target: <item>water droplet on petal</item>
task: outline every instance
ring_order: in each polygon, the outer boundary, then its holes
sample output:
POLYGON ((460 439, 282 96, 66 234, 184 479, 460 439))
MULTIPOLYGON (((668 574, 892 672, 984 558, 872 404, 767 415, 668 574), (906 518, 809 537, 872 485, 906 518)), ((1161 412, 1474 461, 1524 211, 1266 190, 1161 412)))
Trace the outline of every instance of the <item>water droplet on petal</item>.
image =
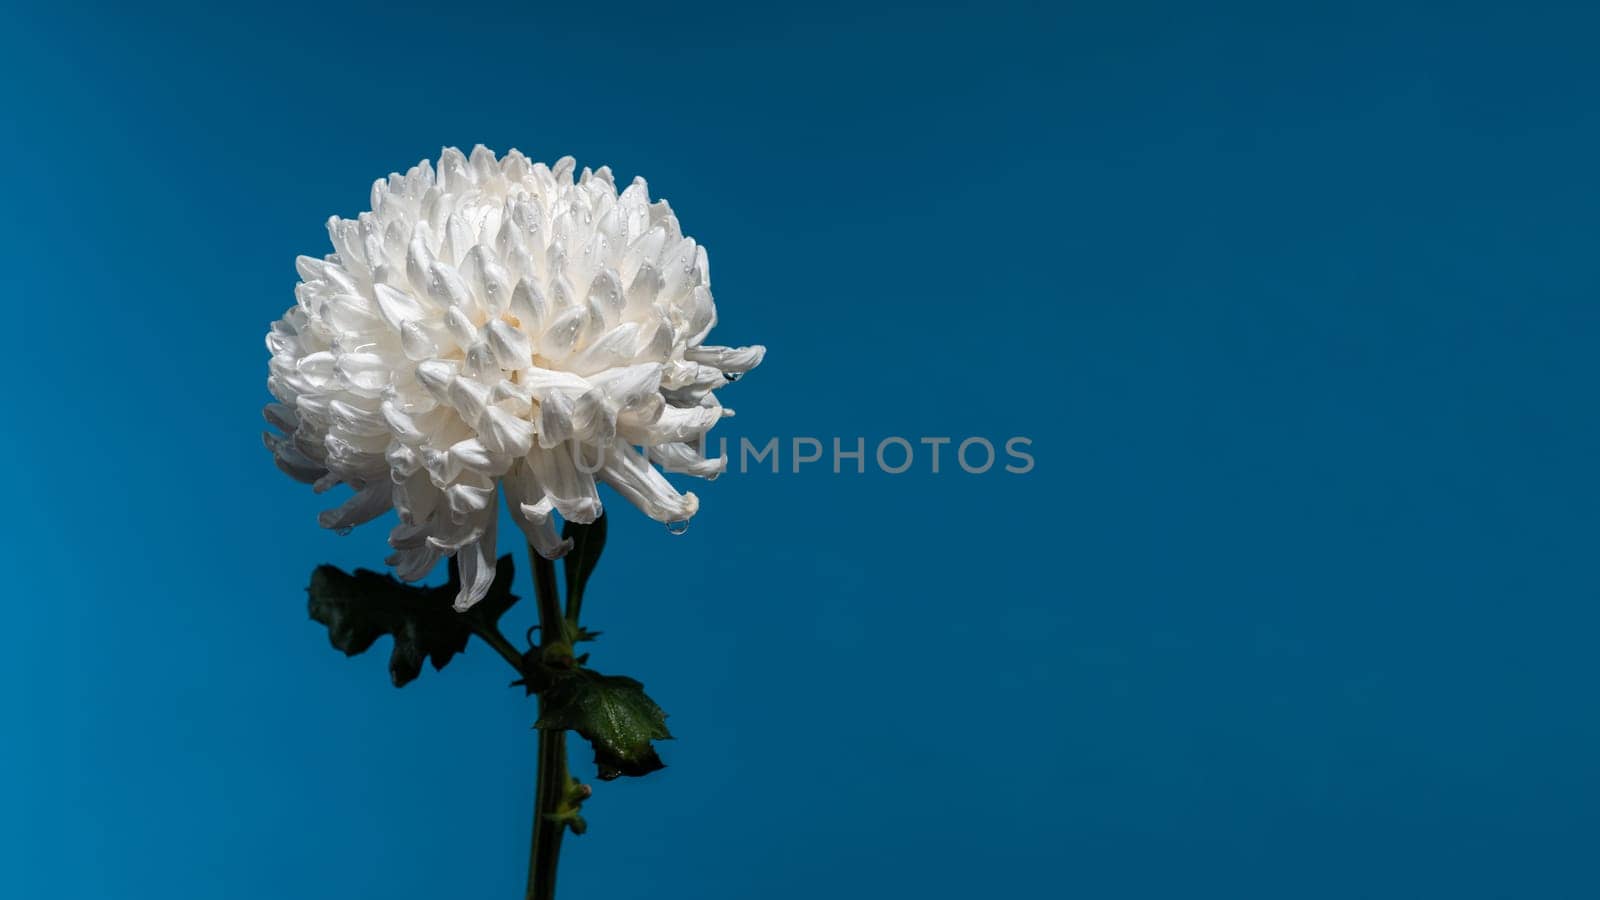
POLYGON ((689 528, 690 522, 687 520, 681 520, 668 523, 666 527, 669 534, 680 535, 686 533, 689 528))

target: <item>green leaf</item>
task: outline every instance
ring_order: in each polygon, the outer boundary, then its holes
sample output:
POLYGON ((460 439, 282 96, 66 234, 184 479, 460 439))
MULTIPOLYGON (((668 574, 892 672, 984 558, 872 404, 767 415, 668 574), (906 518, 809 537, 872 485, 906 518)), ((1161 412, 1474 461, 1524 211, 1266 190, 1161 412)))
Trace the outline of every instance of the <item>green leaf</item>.
POLYGON ((541 714, 536 728, 575 730, 593 746, 599 779, 611 780, 623 775, 639 777, 664 767, 650 741, 672 739, 665 723, 666 714, 645 694, 641 683, 631 678, 605 675, 589 669, 581 669, 557 681, 541 696, 541 714))
POLYGON ((573 540, 573 548, 562 558, 567 588, 566 619, 576 622, 581 607, 583 595, 587 582, 597 565, 605 543, 607 532, 607 517, 603 514, 590 524, 582 524, 566 521, 563 530, 563 537, 573 540))
POLYGON ((310 578, 308 610, 311 618, 327 627, 330 643, 350 657, 364 652, 386 633, 395 639, 388 669, 394 686, 401 687, 418 677, 424 661, 430 659, 435 669, 442 669, 456 653, 463 652, 475 628, 491 628, 518 599, 510 590, 514 575, 511 555, 498 559, 494 582, 487 596, 466 613, 456 613, 452 605, 459 588, 459 572, 455 559, 450 559, 448 580, 443 586, 413 587, 381 573, 359 568, 352 574, 330 565, 317 566, 310 578))

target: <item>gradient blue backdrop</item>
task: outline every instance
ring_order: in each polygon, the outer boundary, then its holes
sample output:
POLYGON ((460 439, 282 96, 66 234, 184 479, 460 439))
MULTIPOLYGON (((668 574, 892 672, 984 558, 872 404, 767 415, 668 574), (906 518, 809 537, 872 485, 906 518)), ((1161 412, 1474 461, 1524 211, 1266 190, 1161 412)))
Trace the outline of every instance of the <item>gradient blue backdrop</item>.
POLYGON ((1066 8, 997 2, 962 9, 470 4, 4 8, 4 246, 7 618, 0 662, 0 893, 17 898, 508 898, 520 896, 532 786, 533 709, 481 647, 400 692, 388 686, 380 652, 345 660, 305 616, 303 585, 314 564, 377 565, 386 526, 340 538, 314 525, 321 499, 277 473, 259 442, 267 324, 292 302, 295 254, 328 252, 323 219, 364 209, 370 180, 455 144, 483 143, 647 176, 712 252, 723 342, 769 344, 768 363, 729 392, 728 436, 1031 436, 1038 467, 1030 474, 830 474, 735 475, 699 489, 705 510, 682 538, 624 510, 590 597, 597 666, 639 675, 673 715, 664 773, 600 787, 562 865, 563 897, 603 898, 1584 898, 1600 896, 1596 593, 1600 195, 1600 20, 1554 9, 1112 4, 1066 8))

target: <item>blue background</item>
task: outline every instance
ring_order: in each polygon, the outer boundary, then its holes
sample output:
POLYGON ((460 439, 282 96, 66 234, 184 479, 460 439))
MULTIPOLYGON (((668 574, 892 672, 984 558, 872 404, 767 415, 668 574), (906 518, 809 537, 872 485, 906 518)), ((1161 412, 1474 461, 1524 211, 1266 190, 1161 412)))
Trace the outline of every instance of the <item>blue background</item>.
POLYGON ((594 663, 641 677, 673 716, 664 773, 600 786, 562 864, 563 897, 1514 898, 1600 897, 1600 724, 1597 595, 1600 76, 1595 15, 1544 8, 989 4, 965 9, 437 4, 6 8, 0 48, 5 117, 3 250, 7 615, 0 665, 0 863, 9 896, 36 898, 520 897, 533 782, 533 708, 483 647, 396 692, 378 651, 345 660, 305 616, 303 587, 314 564, 378 565, 386 526, 339 538, 313 521, 326 502, 277 473, 260 443, 267 324, 291 304, 295 254, 329 252, 322 220, 363 210, 372 178, 473 142, 645 175, 712 251, 722 342, 769 344, 767 364, 728 392, 727 437, 1032 437, 1033 472, 909 474, 753 473, 698 487, 704 511, 681 538, 621 506, 585 614, 604 633, 594 663))

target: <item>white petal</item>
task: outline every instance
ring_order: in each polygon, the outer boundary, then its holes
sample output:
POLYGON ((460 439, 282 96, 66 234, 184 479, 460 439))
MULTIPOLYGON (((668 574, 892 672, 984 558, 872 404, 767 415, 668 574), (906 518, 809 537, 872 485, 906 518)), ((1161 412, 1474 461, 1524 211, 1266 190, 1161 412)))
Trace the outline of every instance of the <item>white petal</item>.
POLYGON ((607 450, 604 464, 599 473, 600 477, 651 518, 666 523, 689 520, 698 509, 698 500, 693 493, 678 493, 654 467, 633 447, 620 443, 607 450))
POLYGON ((526 459, 539 483, 544 488, 545 494, 564 518, 570 521, 587 524, 594 521, 601 512, 601 505, 592 475, 579 471, 573 457, 575 445, 569 442, 548 450, 535 450, 526 459))
POLYGON ((438 166, 438 184, 445 191, 463 191, 473 187, 476 178, 470 171, 467 160, 460 150, 454 147, 448 147, 441 150, 438 166))
POLYGON ((644 262, 639 268, 627 290, 624 315, 630 318, 641 317, 651 310, 655 300, 664 283, 660 273, 649 262, 644 262))
POLYGON ((442 261, 436 261, 429 267, 426 285, 427 295, 441 308, 447 308, 453 305, 476 311, 478 304, 469 287, 456 268, 442 261))
POLYGON ((519 382, 531 392, 543 396, 547 391, 558 390, 572 396, 577 396, 589 390, 593 385, 584 378, 568 372, 537 367, 533 367, 519 372, 519 382))
POLYGON ((440 402, 449 402, 451 384, 457 376, 458 368, 454 363, 437 359, 431 359, 418 364, 415 371, 417 381, 440 402))
POLYGON ((715 306, 710 292, 705 286, 695 286, 686 301, 684 326, 681 332, 690 336, 690 343, 697 346, 715 323, 716 313, 715 306))
POLYGON ((325 280, 324 270, 330 265, 323 260, 304 255, 298 255, 295 260, 295 265, 297 272, 303 281, 307 283, 325 280))
POLYGON ((499 319, 492 319, 488 325, 488 345, 493 352, 501 368, 514 370, 532 367, 532 346, 527 334, 499 319))
POLYGON ((450 518, 435 518, 433 531, 427 539, 428 545, 445 554, 449 555, 479 540, 487 527, 487 522, 494 520, 492 515, 485 520, 471 520, 463 522, 457 522, 450 518))
POLYGON ((590 377, 589 381, 622 411, 628 411, 640 408, 646 404, 651 396, 659 393, 662 373, 662 366, 653 362, 611 369, 590 377))
POLYGON ((476 343, 479 339, 478 328, 470 314, 460 305, 452 305, 445 312, 444 321, 450 335, 461 347, 467 347, 476 343))
POLYGON ((420 452, 412 447, 396 441, 391 444, 386 454, 386 459, 391 471, 391 480, 398 482, 408 477, 421 469, 422 464, 420 452))
POLYGON ((500 160, 501 171, 506 179, 513 182, 520 181, 530 172, 529 160, 518 150, 512 147, 500 160))
POLYGON ((599 309, 608 323, 614 323, 619 319, 627 300, 620 277, 616 271, 611 269, 604 269, 594 277, 589 287, 588 301, 599 309))
POLYGON ((385 478, 368 483, 340 506, 319 514, 318 521, 322 527, 330 529, 343 529, 359 525, 378 517, 392 507, 392 483, 385 478))
POLYGON ((501 369, 491 349, 486 341, 478 341, 467 349, 463 372, 477 379, 485 380, 498 377, 501 373, 501 369))
POLYGON ((344 399, 333 399, 329 405, 329 412, 333 425, 350 435, 372 436, 389 434, 390 430, 388 424, 379 412, 367 409, 353 401, 371 402, 365 398, 352 397, 348 400, 344 399))
POLYGON ((427 523, 444 502, 443 492, 435 486, 427 472, 413 473, 395 484, 393 490, 395 508, 402 523, 420 525, 427 523))
POLYGON ((468 281, 490 315, 497 315, 508 307, 512 291, 511 274, 497 257, 492 248, 480 243, 470 251, 464 268, 469 276, 468 281))
POLYGON ((407 358, 413 361, 422 361, 439 355, 452 345, 447 330, 438 322, 409 321, 402 324, 400 330, 402 349, 407 358))
MULTIPOLYGON (((425 446, 421 451, 423 465, 434 485, 443 488, 454 482, 460 475, 464 467, 463 454, 455 452, 455 448, 441 450, 425 446)), ((486 461, 480 472, 490 467, 486 461)))
POLYGON ((482 537, 476 542, 463 547, 457 553, 461 582, 460 592, 454 602, 454 608, 459 612, 467 610, 485 597, 492 586, 496 571, 495 560, 498 517, 492 507, 486 515, 486 522, 482 537))
POLYGON ((322 316, 327 326, 339 332, 365 334, 382 328, 382 321, 374 304, 357 295, 340 293, 328 298, 322 309, 322 316))
POLYGON ((416 222, 407 248, 406 265, 407 277, 414 290, 426 290, 429 273, 436 259, 430 249, 432 241, 432 230, 426 220, 416 222))
POLYGON ((565 555, 572 547, 571 540, 561 538, 555 530, 552 519, 554 507, 526 462, 520 462, 507 473, 502 482, 513 519, 522 531, 528 543, 542 556, 548 559, 556 559, 565 555))
POLYGON ((451 445, 448 455, 459 463, 462 468, 484 475, 495 476, 504 472, 510 465, 513 458, 509 455, 489 450, 480 438, 470 438, 451 445))
POLYGON ((374 291, 380 312, 384 321, 393 329, 399 332, 405 323, 424 318, 431 311, 417 298, 408 292, 403 292, 386 284, 375 284, 374 291))
POLYGON ((686 474, 713 480, 725 471, 728 460, 726 456, 709 459, 704 456, 697 447, 688 443, 662 443, 650 448, 650 458, 659 463, 662 469, 669 472, 686 474))
POLYGON ((522 384, 503 379, 491 386, 489 398, 491 404, 500 409, 525 418, 529 417, 533 412, 532 395, 522 384))
POLYGON ((500 169, 493 153, 480 143, 473 147, 469 162, 475 178, 475 183, 482 185, 500 176, 500 169))
POLYGON ((411 550, 426 546, 426 539, 431 526, 427 523, 419 524, 400 523, 391 530, 389 541, 390 546, 397 550, 411 550))
POLYGON ((533 424, 527 420, 494 406, 486 406, 480 429, 480 439, 492 451, 518 457, 526 455, 532 446, 534 435, 533 424))
POLYGON ((470 426, 477 423, 482 416, 489 399, 489 387, 475 379, 459 376, 451 381, 447 394, 447 401, 470 426))
POLYGON ((711 366, 725 373, 742 373, 752 370, 762 362, 767 348, 760 345, 736 348, 706 345, 687 349, 684 354, 685 359, 711 366))
POLYGON ((518 282, 513 292, 509 307, 509 312, 518 319, 521 328, 528 334, 543 334, 544 324, 549 312, 548 305, 538 285, 527 277, 518 282))
POLYGON ((298 427, 299 419, 294 410, 286 404, 279 402, 274 402, 266 405, 263 411, 264 418, 271 424, 286 434, 291 433, 298 427))
POLYGON ((615 439, 617 426, 617 409, 599 389, 593 389, 578 398, 572 406, 572 425, 574 437, 586 444, 601 448, 610 446, 615 439))
POLYGON ((264 431, 263 440, 268 449, 273 453, 275 462, 279 469, 302 483, 312 483, 328 473, 326 467, 296 448, 290 439, 264 431))
POLYGON ((381 413, 387 425, 400 439, 413 444, 421 443, 427 435, 419 428, 413 416, 401 411, 397 403, 391 400, 386 400, 380 405, 381 413))
POLYGON ((708 391, 722 387, 729 383, 721 371, 715 367, 689 361, 667 363, 663 370, 662 387, 666 389, 708 391))
POLYGON ((574 430, 573 418, 574 404, 563 392, 551 391, 541 396, 539 424, 537 430, 539 446, 547 450, 561 446, 572 437, 574 430))
POLYGON ((398 577, 405 581, 412 582, 424 579, 441 558, 441 553, 436 549, 426 544, 419 547, 397 551, 386 558, 386 562, 395 569, 398 577))
POLYGON ((659 420, 667 405, 662 394, 658 392, 644 397, 642 402, 632 408, 620 411, 618 418, 619 428, 624 425, 630 428, 643 428, 655 423, 659 420))
POLYGON ((496 489, 491 480, 487 486, 464 483, 453 484, 445 491, 453 519, 458 522, 479 518, 493 503, 496 489))
POLYGON ((335 374, 346 389, 363 394, 375 394, 382 391, 392 380, 393 376, 386 359, 378 353, 365 352, 341 353, 335 363, 335 374))
MULTIPOLYGON (((581 375, 589 376, 616 367, 625 365, 635 359, 643 328, 638 322, 624 322, 602 334, 583 350, 569 358, 565 364, 568 369, 581 375)), ((594 321, 592 317, 587 321, 594 321)))
POLYGON ((631 426, 625 422, 620 429, 624 437, 630 441, 648 446, 668 442, 695 442, 723 417, 723 411, 717 407, 693 407, 687 408, 665 407, 656 421, 644 426, 631 426))
POLYGON ((564 360, 572 351, 577 341, 579 334, 588 318, 588 310, 580 308, 572 308, 557 314, 546 329, 539 342, 540 354, 553 360, 564 360))

